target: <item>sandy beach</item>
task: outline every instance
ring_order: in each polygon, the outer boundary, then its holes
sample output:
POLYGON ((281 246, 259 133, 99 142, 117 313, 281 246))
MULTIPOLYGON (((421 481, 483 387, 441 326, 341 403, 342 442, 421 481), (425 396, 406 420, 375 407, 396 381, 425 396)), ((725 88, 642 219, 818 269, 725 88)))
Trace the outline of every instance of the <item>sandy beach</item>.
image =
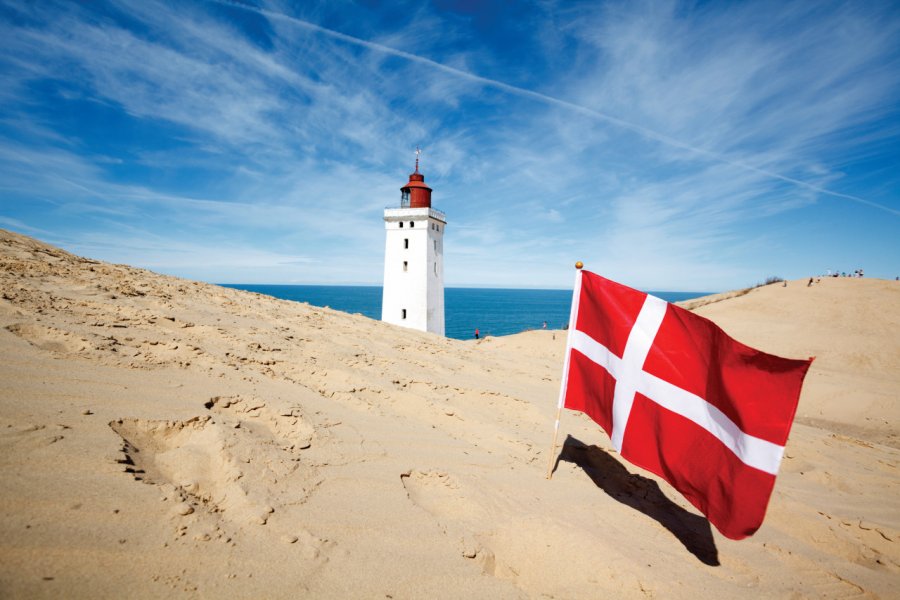
POLYGON ((545 478, 565 342, 564 331, 540 331, 464 342, 395 327, 363 317, 82 258, 21 235, 0 230, 0 596, 6 598, 166 598, 170 597, 321 598, 897 598, 900 570, 900 282, 850 278, 792 281, 685 303, 747 345, 792 358, 814 357, 766 519, 756 536, 737 542, 724 538, 666 483, 620 460, 603 432, 583 414, 563 413, 560 457, 552 481, 545 478))

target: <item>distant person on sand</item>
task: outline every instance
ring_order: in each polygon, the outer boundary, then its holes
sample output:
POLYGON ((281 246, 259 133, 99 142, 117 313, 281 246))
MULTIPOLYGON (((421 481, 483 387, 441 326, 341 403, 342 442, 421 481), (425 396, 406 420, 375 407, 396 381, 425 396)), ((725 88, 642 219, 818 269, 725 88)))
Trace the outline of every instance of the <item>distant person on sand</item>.
POLYGON ((479 330, 480 329, 476 328, 474 334, 474 336, 476 340, 479 339, 479 330))
POLYGON ((814 280, 811 276, 808 282, 808 287, 812 286, 814 280))
POLYGON ((546 329, 547 329, 547 323, 545 320, 543 323, 543 327, 541 328, 546 329))

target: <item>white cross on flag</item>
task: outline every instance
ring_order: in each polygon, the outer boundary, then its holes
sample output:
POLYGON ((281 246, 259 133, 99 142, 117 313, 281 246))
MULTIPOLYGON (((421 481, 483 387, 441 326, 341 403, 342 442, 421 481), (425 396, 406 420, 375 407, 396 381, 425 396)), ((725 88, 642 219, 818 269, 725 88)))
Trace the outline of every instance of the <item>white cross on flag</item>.
POLYGON ((724 536, 738 540, 753 534, 762 523, 797 407, 802 383, 812 360, 790 360, 755 350, 732 339, 713 322, 659 299, 588 272, 579 271, 576 283, 559 406, 585 412, 609 434, 614 447, 627 460, 665 479, 694 504, 724 536))

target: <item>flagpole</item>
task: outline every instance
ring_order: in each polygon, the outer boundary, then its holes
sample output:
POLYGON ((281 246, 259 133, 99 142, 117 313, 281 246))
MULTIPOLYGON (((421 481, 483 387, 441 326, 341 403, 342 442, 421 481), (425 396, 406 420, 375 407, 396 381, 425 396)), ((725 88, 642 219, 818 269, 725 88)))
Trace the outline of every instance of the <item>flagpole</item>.
POLYGON ((561 381, 559 397, 555 421, 552 445, 549 457, 547 474, 546 478, 551 480, 553 470, 561 414, 564 404, 567 385, 573 331, 576 324, 581 287, 581 280, 583 263, 579 261, 575 263, 576 273, 567 334, 567 339, 563 370, 561 381))

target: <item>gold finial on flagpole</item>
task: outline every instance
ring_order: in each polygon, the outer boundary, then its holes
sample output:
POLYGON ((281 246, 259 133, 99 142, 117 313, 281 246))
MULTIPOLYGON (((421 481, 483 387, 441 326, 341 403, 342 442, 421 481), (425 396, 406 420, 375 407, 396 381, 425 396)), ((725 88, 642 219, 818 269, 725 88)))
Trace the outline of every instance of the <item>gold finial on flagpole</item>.
POLYGON ((582 261, 577 261, 575 264, 575 268, 580 270, 581 269, 582 269, 584 265, 583 265, 582 261))

